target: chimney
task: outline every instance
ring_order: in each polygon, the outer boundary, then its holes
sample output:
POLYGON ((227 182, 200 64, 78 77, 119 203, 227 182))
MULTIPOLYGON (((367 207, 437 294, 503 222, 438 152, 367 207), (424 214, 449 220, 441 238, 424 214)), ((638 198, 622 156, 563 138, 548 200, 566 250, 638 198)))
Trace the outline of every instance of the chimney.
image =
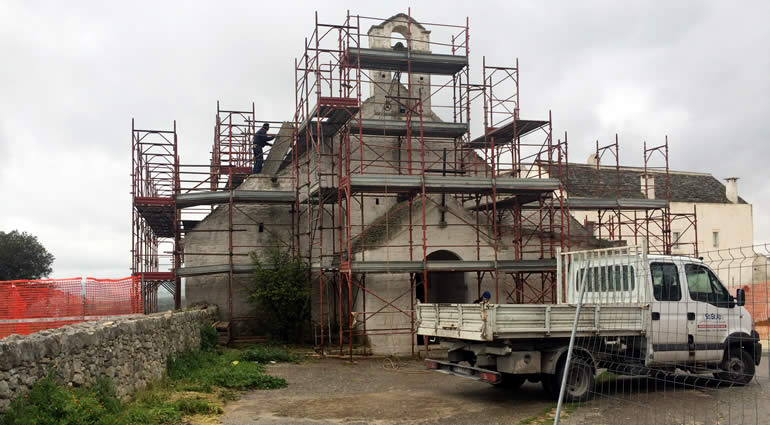
POLYGON ((655 199, 655 179, 654 175, 650 174, 642 174, 640 177, 640 185, 641 193, 646 195, 646 199, 655 199))
POLYGON ((726 196, 729 201, 733 203, 738 203, 738 190, 737 183, 738 177, 725 177, 726 183, 726 196))
POLYGON ((592 166, 594 167, 598 167, 599 165, 599 157, 595 154, 590 154, 587 160, 587 164, 592 166))

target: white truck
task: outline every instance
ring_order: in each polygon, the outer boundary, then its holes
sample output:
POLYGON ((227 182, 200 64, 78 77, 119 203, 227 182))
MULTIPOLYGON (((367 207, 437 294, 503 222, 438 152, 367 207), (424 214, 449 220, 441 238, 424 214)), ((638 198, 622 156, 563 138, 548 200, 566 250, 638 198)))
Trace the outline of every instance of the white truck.
POLYGON ((557 256, 557 304, 418 304, 416 309, 417 333, 426 337, 438 337, 448 349, 448 361, 425 359, 429 369, 517 389, 524 381, 541 382, 545 390, 554 397, 558 396, 578 302, 583 291, 565 397, 567 401, 583 401, 591 397, 597 374, 604 370, 620 374, 645 375, 673 372, 677 369, 692 373, 713 373, 716 378, 735 385, 745 385, 752 379, 761 357, 761 345, 751 316, 745 308, 745 293, 739 288, 735 297, 731 296, 711 269, 701 259, 677 256, 648 255, 643 247, 625 247, 561 253, 557 256))

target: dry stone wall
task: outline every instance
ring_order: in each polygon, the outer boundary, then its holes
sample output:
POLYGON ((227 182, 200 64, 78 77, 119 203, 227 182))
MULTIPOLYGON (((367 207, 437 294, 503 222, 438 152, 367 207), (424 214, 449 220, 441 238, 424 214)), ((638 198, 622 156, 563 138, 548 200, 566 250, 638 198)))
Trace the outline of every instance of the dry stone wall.
POLYGON ((215 306, 178 312, 170 312, 105 321, 87 322, 27 335, 13 335, 0 340, 0 412, 5 411, 13 398, 28 391, 35 382, 50 373, 54 374, 58 381, 74 386, 88 385, 101 376, 110 378, 114 382, 119 397, 124 398, 162 377, 166 370, 168 356, 200 348, 200 327, 216 321, 217 311, 215 306))

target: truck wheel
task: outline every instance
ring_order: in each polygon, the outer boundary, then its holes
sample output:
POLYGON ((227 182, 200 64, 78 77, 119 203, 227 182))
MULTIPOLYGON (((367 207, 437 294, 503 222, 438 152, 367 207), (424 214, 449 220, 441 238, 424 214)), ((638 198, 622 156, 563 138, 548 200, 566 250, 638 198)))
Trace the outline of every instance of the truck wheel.
POLYGON ((496 387, 508 390, 516 390, 520 388, 523 384, 526 379, 522 376, 513 374, 505 373, 501 373, 501 382, 495 385, 496 387))
POLYGON ((717 378, 730 383, 734 385, 738 385, 742 386, 747 384, 753 379, 755 372, 755 367, 754 362, 750 355, 742 348, 735 347, 734 349, 728 348, 727 358, 723 362, 722 367, 723 371, 715 374, 717 378))
MULTIPOLYGON (((583 402, 588 400, 592 397, 595 383, 593 368, 588 363, 581 359, 574 359, 567 378, 567 387, 565 393, 565 402, 583 402)), ((558 399, 565 362, 561 361, 558 366, 554 375, 543 375, 542 382, 543 387, 554 399, 558 399)))

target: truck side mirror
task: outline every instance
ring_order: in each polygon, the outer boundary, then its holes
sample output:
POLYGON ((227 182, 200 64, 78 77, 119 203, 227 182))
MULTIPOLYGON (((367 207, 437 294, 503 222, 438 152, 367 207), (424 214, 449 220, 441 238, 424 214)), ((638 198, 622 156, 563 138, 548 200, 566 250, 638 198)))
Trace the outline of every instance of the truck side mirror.
POLYGON ((744 289, 740 288, 736 290, 737 304, 739 306, 744 306, 745 304, 745 293, 744 289))

